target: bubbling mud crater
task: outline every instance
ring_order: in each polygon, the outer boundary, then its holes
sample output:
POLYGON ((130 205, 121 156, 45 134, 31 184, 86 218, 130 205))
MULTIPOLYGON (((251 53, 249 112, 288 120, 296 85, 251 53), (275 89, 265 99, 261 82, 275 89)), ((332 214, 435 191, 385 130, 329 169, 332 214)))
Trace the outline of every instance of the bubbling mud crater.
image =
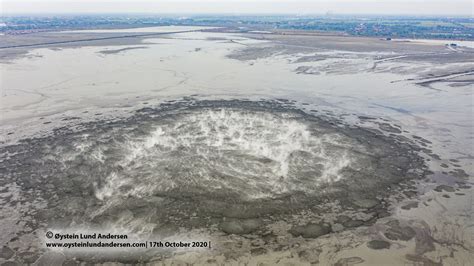
MULTIPOLYGON (((358 145, 343 135, 332 132, 328 132, 312 126, 296 114, 287 112, 275 113, 258 110, 247 110, 232 108, 214 109, 209 107, 199 110, 186 111, 152 125, 148 134, 137 136, 126 136, 124 141, 115 142, 112 147, 89 152, 95 153, 96 159, 104 162, 104 152, 111 148, 122 157, 114 162, 121 170, 111 172, 96 191, 97 198, 104 200, 118 193, 137 197, 143 197, 172 192, 182 194, 195 193, 200 195, 215 194, 241 200, 247 200, 279 197, 283 195, 298 192, 311 195, 320 193, 321 185, 339 181, 342 176, 341 171, 351 164, 351 159, 357 157, 350 150, 351 146, 358 145)), ((94 143, 88 143, 84 145, 93 147, 94 143)))
POLYGON ((7 177, 2 183, 15 183, 21 187, 22 201, 35 199, 41 202, 36 210, 23 214, 30 217, 31 228, 45 226, 65 228, 73 226, 110 227, 127 229, 132 232, 171 234, 179 228, 202 228, 230 233, 244 234, 257 231, 274 222, 283 220, 298 227, 298 214, 305 213, 307 217, 321 217, 340 214, 352 210, 364 211, 372 222, 387 211, 386 199, 395 191, 405 188, 410 180, 422 178, 426 170, 423 159, 416 154, 420 150, 416 145, 394 135, 386 135, 331 119, 310 115, 285 101, 183 101, 140 110, 127 119, 86 123, 74 130, 65 128, 57 129, 52 136, 25 140, 19 144, 2 148, 2 174, 7 177))

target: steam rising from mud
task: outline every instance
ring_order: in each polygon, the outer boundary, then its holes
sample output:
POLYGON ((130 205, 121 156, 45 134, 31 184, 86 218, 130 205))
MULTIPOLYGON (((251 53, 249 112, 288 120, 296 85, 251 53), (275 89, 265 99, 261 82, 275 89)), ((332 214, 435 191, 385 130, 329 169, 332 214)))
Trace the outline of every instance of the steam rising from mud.
MULTIPOLYGON (((349 153, 350 141, 339 134, 319 132, 310 129, 304 121, 299 121, 296 115, 288 113, 271 113, 259 111, 248 111, 231 108, 218 110, 207 109, 189 112, 161 122, 152 126, 151 132, 138 137, 126 136, 125 141, 114 143, 119 153, 123 155, 115 164, 121 166, 119 171, 113 171, 104 180, 104 184, 96 189, 96 197, 102 201, 118 193, 138 197, 144 197, 173 190, 186 189, 200 190, 203 194, 218 191, 237 195, 244 199, 253 199, 276 196, 292 192, 316 193, 320 184, 338 181, 341 177, 339 171, 350 164, 349 153)), ((94 158, 102 163, 105 156, 103 151, 97 151, 94 158)))
POLYGON ((213 232, 243 234, 251 232, 265 232, 265 227, 280 220, 295 226, 300 223, 299 214, 311 220, 357 209, 365 210, 367 222, 374 221, 387 209, 386 199, 405 181, 424 176, 424 162, 417 154, 418 147, 395 137, 356 127, 347 126, 336 120, 314 116, 300 110, 287 102, 273 101, 184 101, 168 103, 155 108, 145 108, 126 119, 85 123, 79 129, 59 128, 52 136, 22 140, 21 144, 2 147, 2 182, 5 186, 14 183, 20 187, 19 194, 8 208, 18 206, 19 202, 36 202, 20 214, 32 230, 45 227, 51 228, 115 228, 120 231, 150 234, 173 235, 181 228, 200 228, 213 232))

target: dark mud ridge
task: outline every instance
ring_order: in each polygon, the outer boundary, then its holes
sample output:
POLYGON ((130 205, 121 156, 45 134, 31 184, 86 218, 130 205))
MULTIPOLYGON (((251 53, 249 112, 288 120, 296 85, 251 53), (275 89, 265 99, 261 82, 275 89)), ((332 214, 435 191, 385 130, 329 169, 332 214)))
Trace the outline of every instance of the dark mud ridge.
POLYGON ((18 144, 1 148, 1 184, 5 189, 17 187, 19 194, 3 203, 8 206, 28 202, 34 203, 21 213, 25 226, 10 241, 39 229, 84 228, 117 228, 131 232, 169 236, 181 229, 202 228, 216 234, 260 235, 267 238, 267 225, 283 220, 292 227, 289 233, 296 237, 314 238, 332 232, 335 227, 325 223, 311 222, 303 224, 297 217, 302 214, 306 217, 336 217, 334 222, 348 228, 370 224, 387 214, 387 198, 414 180, 424 177, 426 170, 423 159, 418 156, 418 146, 394 135, 386 136, 363 128, 344 125, 340 121, 311 115, 300 110, 287 101, 204 101, 182 100, 140 110, 127 119, 95 122, 82 124, 79 131, 61 127, 48 137, 25 139, 18 144), (345 214, 363 213, 365 218, 355 219, 345 214))

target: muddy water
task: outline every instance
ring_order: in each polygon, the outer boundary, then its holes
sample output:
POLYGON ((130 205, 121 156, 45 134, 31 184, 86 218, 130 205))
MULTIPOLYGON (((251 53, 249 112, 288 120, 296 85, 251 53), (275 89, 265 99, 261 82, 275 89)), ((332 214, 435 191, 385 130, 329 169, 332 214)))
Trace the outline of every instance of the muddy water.
MULTIPOLYGON (((270 43, 228 34, 194 32, 174 35, 170 38, 147 39, 136 45, 33 50, 25 57, 2 65, 1 131, 3 140, 2 149, 2 244, 17 249, 15 257, 20 262, 27 249, 42 255, 41 243, 44 230, 104 226, 141 234, 151 233, 173 237, 184 228, 186 232, 208 228, 205 238, 217 238, 224 244, 227 234, 248 235, 265 241, 252 242, 253 247, 278 252, 303 238, 314 238, 327 233, 372 225, 392 212, 408 219, 425 220, 441 210, 447 224, 458 221, 446 230, 456 229, 467 235, 470 231, 462 213, 472 213, 466 198, 450 198, 458 203, 449 212, 431 202, 453 206, 448 200, 428 193, 439 184, 446 183, 468 196, 472 190, 461 190, 472 174, 472 85, 453 87, 446 83, 435 83, 428 87, 419 86, 409 81, 430 68, 446 68, 425 63, 378 61, 378 57, 394 56, 384 53, 350 53, 342 51, 316 51, 292 54, 278 53, 271 56, 252 55, 249 60, 232 59, 227 56, 250 46, 272 47, 270 43), (417 208, 398 209, 397 204, 417 199, 416 183, 424 193, 417 208), (316 55, 325 59, 303 62, 297 58, 316 55), (418 183, 424 176, 438 183, 418 183), (430 176, 425 170, 425 163, 437 174, 430 176), (404 191, 408 198, 398 196, 404 191), (8 146, 20 141, 19 146, 8 146)), ((250 251, 244 246, 228 247, 239 255, 250 251)), ((433 229, 437 227, 436 219, 426 220, 433 229)), ((471 240, 462 240, 467 249, 473 246, 471 240)), ((370 233, 355 238, 366 241, 370 233)), ((440 257, 430 256, 436 262, 440 257)))

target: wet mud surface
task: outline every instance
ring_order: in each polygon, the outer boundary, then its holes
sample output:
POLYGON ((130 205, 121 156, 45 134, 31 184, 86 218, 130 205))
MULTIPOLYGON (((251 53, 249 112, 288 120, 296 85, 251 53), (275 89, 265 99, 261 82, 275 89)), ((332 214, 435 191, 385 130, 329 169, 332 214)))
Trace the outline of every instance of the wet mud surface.
MULTIPOLYGON (((0 149, 0 265, 74 265, 106 262, 211 265, 274 264, 305 265, 403 264, 412 265, 467 265, 473 258, 472 117, 472 49, 387 41, 370 38, 322 36, 296 36, 194 32, 157 37, 127 37, 117 33, 60 33, 65 41, 82 38, 95 40, 28 47, 0 49, 2 65, 4 71, 0 149), (176 249, 139 251, 123 250, 113 253, 45 249, 45 231, 126 233, 139 240, 204 240, 213 242, 212 248, 196 250, 176 249), (95 39, 109 36, 117 38, 95 39)), ((51 35, 11 38, 12 44, 48 40, 51 35)))
MULTIPOLYGON (((417 144, 395 136, 389 136, 331 119, 306 113, 287 101, 202 101, 185 100, 163 104, 155 108, 143 108, 127 119, 80 124, 77 130, 58 128, 51 137, 25 139, 18 144, 1 148, 3 193, 13 195, 6 204, 12 206, 29 204, 20 215, 25 224, 22 229, 9 237, 9 245, 28 234, 46 228, 117 228, 138 234, 168 236, 178 233, 180 229, 205 229, 211 234, 257 235, 268 242, 278 241, 268 228, 278 223, 285 222, 292 237, 315 238, 337 231, 372 224, 379 218, 387 216, 387 200, 390 195, 413 187, 413 180, 423 179, 427 173, 424 161, 418 154, 421 149, 417 144)), ((414 236, 411 230, 396 224, 386 234, 389 239, 409 239, 414 236)), ((386 248, 384 243, 369 244, 375 248, 386 248)), ((32 249, 26 246, 18 249, 32 249)))

